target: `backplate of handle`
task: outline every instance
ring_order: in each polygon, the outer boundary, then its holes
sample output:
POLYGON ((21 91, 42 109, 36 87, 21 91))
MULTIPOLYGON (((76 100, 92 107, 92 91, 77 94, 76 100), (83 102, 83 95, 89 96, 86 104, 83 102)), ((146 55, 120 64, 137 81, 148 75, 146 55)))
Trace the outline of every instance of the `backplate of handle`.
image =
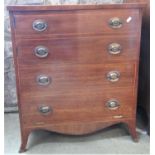
POLYGON ((34 50, 36 56, 40 58, 44 58, 47 57, 49 52, 48 53, 48 48, 47 48, 44 46, 38 45, 40 46, 37 46, 34 50))
POLYGON ((123 22, 120 18, 116 17, 112 18, 109 20, 109 26, 112 28, 117 29, 122 27, 123 26, 123 22))
POLYGON ((49 76, 45 75, 41 75, 37 76, 37 80, 36 78, 38 84, 44 86, 46 86, 50 84, 51 82, 51 78, 49 76))
POLYGON ((109 80, 111 82, 117 82, 119 80, 120 76, 120 72, 116 71, 111 71, 107 73, 107 80, 109 80))
POLYGON ((51 113, 52 112, 52 108, 49 106, 40 106, 39 109, 38 109, 41 114, 46 115, 51 113))
POLYGON ((113 110, 114 110, 118 109, 120 105, 119 101, 115 99, 110 99, 112 100, 107 101, 106 105, 108 109, 113 110))
POLYGON ((37 19, 39 20, 35 20, 32 25, 33 29, 36 31, 41 32, 47 29, 48 26, 46 21, 45 21, 41 19, 37 19))
POLYGON ((122 48, 120 44, 116 43, 111 43, 108 47, 108 52, 113 55, 116 55, 121 53, 122 48))

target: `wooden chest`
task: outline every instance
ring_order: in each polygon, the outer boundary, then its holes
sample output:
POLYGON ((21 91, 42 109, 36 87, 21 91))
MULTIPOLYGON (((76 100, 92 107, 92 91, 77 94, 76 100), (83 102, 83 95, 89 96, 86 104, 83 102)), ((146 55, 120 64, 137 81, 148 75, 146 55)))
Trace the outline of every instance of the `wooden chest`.
POLYGON ((20 152, 25 151, 28 138, 31 131, 38 129, 42 129, 65 134, 78 135, 91 133, 117 123, 123 123, 127 124, 132 137, 137 142, 136 128, 136 113, 137 91, 138 76, 139 54, 141 27, 142 13, 143 3, 138 3, 134 2, 132 3, 97 5, 46 6, 7 6, 10 13, 14 58, 16 73, 16 78, 21 129, 21 138, 22 142, 20 152))

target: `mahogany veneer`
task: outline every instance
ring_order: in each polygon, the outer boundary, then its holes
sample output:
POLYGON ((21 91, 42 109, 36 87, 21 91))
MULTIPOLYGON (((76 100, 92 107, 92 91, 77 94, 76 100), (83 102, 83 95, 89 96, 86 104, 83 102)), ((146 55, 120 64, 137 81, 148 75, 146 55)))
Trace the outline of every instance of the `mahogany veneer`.
POLYGON ((132 137, 137 142, 136 125, 136 113, 137 91, 139 56, 140 38, 141 30, 142 10, 145 5, 144 3, 137 3, 134 0, 133 3, 114 4, 104 5, 86 5, 64 6, 7 6, 10 13, 14 58, 16 73, 16 78, 21 129, 21 138, 22 142, 20 152, 25 151, 28 138, 31 131, 38 129, 43 129, 66 134, 79 135, 91 133, 117 123, 123 123, 127 124, 132 137))

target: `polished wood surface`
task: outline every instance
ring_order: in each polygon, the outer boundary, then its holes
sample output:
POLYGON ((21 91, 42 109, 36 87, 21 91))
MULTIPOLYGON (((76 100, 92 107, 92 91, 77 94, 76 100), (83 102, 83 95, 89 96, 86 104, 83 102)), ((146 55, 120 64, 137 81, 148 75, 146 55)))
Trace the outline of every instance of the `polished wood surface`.
POLYGON ((48 6, 8 6, 10 13, 14 57, 16 73, 17 88, 21 130, 21 138, 22 142, 20 152, 25 151, 29 134, 34 130, 41 129, 67 134, 79 135, 88 134, 97 131, 114 124, 119 123, 124 123, 128 125, 129 131, 134 140, 137 141, 136 126, 136 114, 137 92, 138 78, 139 56, 142 10, 144 3, 137 4, 135 0, 133 3, 102 5, 48 6), (32 27, 33 21, 41 19, 47 22, 48 26, 46 30, 39 32, 35 31, 32 27), (47 48, 49 53, 46 58, 39 58, 35 55, 34 51, 37 46, 43 46, 47 48), (118 28, 111 28, 109 24, 109 19, 117 17, 123 21, 123 25, 118 28), (121 45, 121 52, 118 54, 110 54, 108 48, 111 43, 116 43, 121 45), (41 75, 48 76, 51 82, 47 85, 38 85, 37 77, 41 75), (107 77, 108 73, 113 71, 119 73, 119 79, 114 82, 109 81, 107 77), (113 108, 108 108, 107 103, 112 100, 116 100, 120 106, 113 108), (40 111, 41 107, 45 107, 44 111, 40 111), (50 111, 45 111, 50 109, 50 111))
MULTIPOLYGON (((99 89, 113 88, 114 89, 118 87, 129 86, 134 85, 135 83, 135 70, 136 64, 132 64, 126 63, 128 64, 118 64, 112 65, 114 64, 85 65, 86 64, 79 65, 75 64, 74 66, 73 64, 53 65, 49 66, 48 64, 46 65, 41 65, 33 67, 31 66, 25 66, 26 68, 19 69, 20 82, 21 88, 19 89, 24 91, 24 95, 33 93, 33 96, 36 92, 36 94, 43 91, 42 90, 46 91, 50 93, 52 90, 51 96, 54 92, 59 91, 67 90, 69 91, 75 88, 78 92, 82 85, 86 90, 95 87, 99 89), (51 83, 47 86, 39 86, 36 80, 36 77, 43 74, 51 77, 51 83), (109 71, 114 71, 112 70, 116 71, 115 70, 120 72, 120 77, 118 81, 116 82, 110 82, 106 77, 109 71), (31 69, 28 68, 31 67, 31 69)), ((82 92, 82 90, 79 91, 82 92)), ((67 96, 67 91, 66 94, 67 96)))
POLYGON ((35 65, 40 64, 59 64, 63 63, 82 64, 86 63, 91 64, 99 64, 115 62, 126 61, 138 60, 138 56, 139 54, 137 44, 139 44, 139 42, 136 35, 131 36, 129 39, 127 35, 126 36, 122 35, 116 36, 112 35, 114 36, 106 36, 106 40, 104 36, 82 37, 60 38, 62 39, 56 38, 58 39, 35 40, 35 39, 30 41, 28 40, 20 40, 16 41, 17 47, 17 52, 18 62, 20 65, 29 64, 35 65), (39 58, 35 55, 34 51, 37 46, 38 46, 41 45, 47 48, 49 53, 47 57, 45 58, 39 58), (116 55, 114 55, 110 54, 108 48, 111 43, 117 43, 121 45, 122 49, 120 54, 116 55))
POLYGON ((57 13, 40 13, 42 12, 35 13, 31 12, 22 14, 15 14, 14 17, 15 31, 16 35, 23 36, 27 37, 26 36, 30 34, 33 36, 36 35, 40 37, 47 36, 52 35, 50 36, 57 35, 72 35, 76 34, 81 35, 85 34, 86 35, 93 34, 97 35, 98 34, 113 34, 115 33, 120 34, 125 33, 129 34, 134 33, 132 34, 139 32, 139 25, 140 21, 139 14, 139 10, 133 9, 134 10, 127 9, 123 10, 117 9, 116 10, 112 9, 113 10, 106 10, 100 11, 96 10, 92 11, 81 11, 79 12, 75 11, 71 11, 65 12, 65 11, 57 13), (35 19, 44 19, 44 21, 46 21, 48 26, 46 30, 42 32, 37 32, 33 30, 32 25, 33 21, 37 20, 35 19), (121 29, 113 29, 108 25, 109 20, 114 17, 118 17, 123 21, 123 25, 121 29), (130 17, 132 18, 131 22, 130 22, 125 21, 130 17), (136 25, 134 24, 137 23, 136 25))
POLYGON ((38 11, 36 10, 43 11, 58 11, 62 10, 60 11, 77 10, 94 10, 98 9, 96 10, 109 9, 115 9, 122 8, 120 9, 134 8, 138 9, 140 8, 144 8, 146 4, 144 0, 124 0, 126 1, 120 4, 111 4, 95 5, 50 5, 40 6, 42 7, 35 5, 30 5, 32 6, 26 5, 28 6, 24 5, 13 5, 7 6, 7 9, 11 11, 19 11, 23 12, 28 11, 38 11))
MULTIPOLYGON (((52 97, 49 95, 42 97, 34 96, 31 101, 28 97, 23 97, 24 101, 21 107, 25 112, 24 114, 23 112, 23 116, 39 116, 51 121, 55 118, 48 118, 48 115, 45 117, 39 112, 38 108, 43 105, 46 105, 51 106, 52 110, 53 108, 53 113, 49 114, 49 116, 54 117, 52 116, 57 115, 57 119, 58 117, 64 121, 62 122, 68 122, 69 120, 70 118, 73 123, 72 117, 76 117, 74 118, 80 121, 80 119, 78 118, 82 117, 81 122, 88 119, 93 118, 91 119, 97 119, 94 117, 98 117, 98 119, 102 119, 101 118, 106 120, 104 117, 106 116, 113 117, 113 115, 130 115, 130 117, 133 117, 133 109, 134 105, 133 102, 133 98, 135 97, 132 92, 132 88, 128 87, 129 88, 120 88, 120 92, 113 90, 108 91, 103 91, 103 93, 97 94, 89 94, 92 95, 86 98, 85 97, 85 96, 80 94, 80 99, 74 99, 77 98, 74 94, 70 95, 69 99, 65 99, 68 97, 64 96, 60 96, 60 100, 56 95, 56 97, 52 97), (111 109, 107 107, 107 101, 112 98, 118 99, 116 100, 119 101, 120 105, 117 109, 111 109), (67 119, 67 116, 62 117, 62 115, 66 115, 64 114, 68 115, 68 119, 67 119), (126 98, 127 94, 128 95, 130 99, 126 98), (92 117, 87 116, 91 115, 92 113, 92 117), (85 115, 83 114, 88 114, 88 115, 83 116, 85 115), (103 99, 103 95, 104 93, 104 97, 103 99), (128 109, 128 111, 125 110, 128 109)), ((38 122, 41 119, 37 119, 38 122)), ((31 121, 28 123, 32 123, 31 121)))

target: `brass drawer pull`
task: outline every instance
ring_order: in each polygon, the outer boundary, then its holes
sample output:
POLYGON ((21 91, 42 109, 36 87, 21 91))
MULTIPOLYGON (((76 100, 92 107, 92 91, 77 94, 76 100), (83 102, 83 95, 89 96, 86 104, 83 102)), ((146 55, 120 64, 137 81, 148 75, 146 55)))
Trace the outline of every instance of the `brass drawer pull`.
POLYGON ((50 114, 52 112, 52 108, 49 106, 40 106, 39 108, 39 112, 44 115, 50 114))
POLYGON ((40 58, 44 58, 48 56, 48 49, 46 47, 42 46, 37 46, 34 51, 36 56, 40 58))
POLYGON ((115 110, 119 108, 120 104, 117 100, 113 99, 112 99, 108 101, 107 100, 106 106, 111 110, 115 110))
POLYGON ((123 23, 123 22, 120 18, 116 17, 112 18, 109 20, 109 25, 110 27, 115 29, 120 28, 122 27, 123 23))
POLYGON ((113 117, 113 118, 118 119, 120 119, 124 117, 123 115, 116 115, 114 116, 113 117))
POLYGON ((120 77, 120 73, 117 71, 110 71, 107 75, 107 79, 111 82, 117 82, 118 81, 120 77))
POLYGON ((108 50, 110 54, 115 55, 120 54, 122 49, 121 45, 117 43, 113 43, 109 45, 108 50))
POLYGON ((50 84, 51 82, 51 78, 45 75, 40 75, 38 76, 37 77, 37 83, 40 85, 45 86, 50 84))
POLYGON ((38 19, 40 20, 35 20, 32 25, 33 29, 36 31, 41 32, 45 30, 46 30, 48 25, 47 24, 44 20, 38 19))

